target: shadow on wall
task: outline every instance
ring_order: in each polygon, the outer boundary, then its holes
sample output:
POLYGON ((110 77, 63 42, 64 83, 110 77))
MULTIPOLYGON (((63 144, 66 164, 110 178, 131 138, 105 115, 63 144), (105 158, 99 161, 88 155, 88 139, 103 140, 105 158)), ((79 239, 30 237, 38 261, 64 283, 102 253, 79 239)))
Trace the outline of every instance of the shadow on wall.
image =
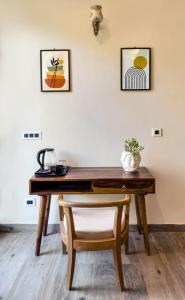
POLYGON ((148 196, 146 198, 148 218, 148 224, 184 224, 183 211, 182 204, 182 200, 180 196, 181 195, 185 194, 185 188, 182 174, 177 175, 173 173, 173 166, 168 166, 172 169, 170 170, 166 168, 164 171, 159 173, 157 169, 150 169, 151 173, 156 179, 156 193, 148 196), (177 213, 179 214, 180 210, 182 212, 177 221, 177 213), (179 192, 179 197, 176 193, 177 189, 179 192), (168 219, 168 221, 165 220, 168 219))
POLYGON ((79 165, 80 160, 81 162, 82 157, 77 156, 75 153, 71 154, 69 152, 59 151, 58 156, 58 160, 65 160, 67 165, 75 167, 78 167, 79 165))
POLYGON ((148 224, 161 224, 165 223, 164 216, 163 212, 161 207, 163 206, 162 201, 161 190, 160 192, 159 182, 161 182, 163 176, 160 172, 159 174, 157 169, 149 168, 149 169, 151 173, 155 178, 156 179, 155 184, 155 194, 153 194, 146 196, 147 215, 148 220, 148 224), (160 179, 160 180, 157 179, 161 178, 160 179))
POLYGON ((106 19, 104 19, 100 26, 100 29, 98 34, 97 37, 95 37, 99 43, 101 45, 102 45, 107 41, 110 39, 109 21, 106 19))

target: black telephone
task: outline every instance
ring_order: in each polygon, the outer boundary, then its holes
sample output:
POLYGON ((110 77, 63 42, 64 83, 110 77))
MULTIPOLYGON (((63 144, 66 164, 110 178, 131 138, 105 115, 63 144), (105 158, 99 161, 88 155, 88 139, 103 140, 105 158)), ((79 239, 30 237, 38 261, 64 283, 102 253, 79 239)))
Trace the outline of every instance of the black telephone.
POLYGON ((46 152, 53 152, 54 155, 54 149, 52 148, 44 148, 46 149, 41 149, 37 154, 37 162, 39 163, 40 167, 40 169, 35 172, 35 175, 38 177, 63 176, 68 172, 69 168, 69 166, 59 165, 53 165, 48 168, 45 164, 45 156, 46 152))

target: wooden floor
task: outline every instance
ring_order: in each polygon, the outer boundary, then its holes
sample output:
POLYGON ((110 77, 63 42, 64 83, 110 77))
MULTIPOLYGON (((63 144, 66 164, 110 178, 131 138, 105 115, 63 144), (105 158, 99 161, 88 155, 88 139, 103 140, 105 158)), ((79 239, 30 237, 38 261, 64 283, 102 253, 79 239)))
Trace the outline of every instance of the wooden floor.
POLYGON ((123 250, 123 267, 125 279, 126 291, 121 293, 115 282, 115 274, 112 253, 108 251, 100 252, 78 252, 77 257, 74 280, 74 290, 69 292, 65 289, 66 267, 67 256, 60 255, 60 238, 59 234, 52 234, 43 239, 42 250, 43 254, 39 257, 34 257, 34 240, 35 234, 28 232, 26 233, 0 233, 0 299, 7 300, 79 300, 90 300, 145 299, 154 299, 158 300, 163 299, 168 300, 173 299, 185 299, 185 233, 181 232, 165 233, 159 232, 150 234, 151 250, 151 257, 146 256, 144 250, 142 237, 135 232, 130 232, 130 254, 126 257, 123 250))

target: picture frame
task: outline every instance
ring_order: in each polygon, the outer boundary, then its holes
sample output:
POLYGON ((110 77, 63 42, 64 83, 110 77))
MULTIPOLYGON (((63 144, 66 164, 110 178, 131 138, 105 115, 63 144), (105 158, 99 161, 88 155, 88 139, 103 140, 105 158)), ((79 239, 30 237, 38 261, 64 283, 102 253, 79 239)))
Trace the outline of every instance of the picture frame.
POLYGON ((69 92, 70 90, 70 56, 70 50, 68 49, 53 49, 49 50, 40 50, 40 72, 41 88, 41 92, 69 92))
POLYGON ((144 91, 151 90, 151 48, 138 48, 134 47, 136 48, 121 48, 121 90, 128 91, 144 91))

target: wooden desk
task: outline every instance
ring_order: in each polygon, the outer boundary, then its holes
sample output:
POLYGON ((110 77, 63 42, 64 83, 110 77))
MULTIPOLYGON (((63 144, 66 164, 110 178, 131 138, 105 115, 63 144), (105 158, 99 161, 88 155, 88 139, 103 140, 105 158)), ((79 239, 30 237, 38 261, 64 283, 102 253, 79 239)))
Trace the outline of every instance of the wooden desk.
POLYGON ((29 182, 29 191, 31 195, 40 195, 40 202, 39 217, 37 229, 37 235, 35 253, 36 256, 40 255, 40 251, 42 235, 46 235, 49 213, 51 195, 56 195, 63 194, 61 195, 94 194, 134 194, 135 200, 136 212, 138 228, 139 233, 143 233, 145 248, 148 255, 150 254, 146 209, 145 202, 145 195, 155 192, 155 179, 145 167, 140 167, 138 171, 134 173, 125 173, 121 167, 75 167, 70 169, 66 176, 62 177, 32 177, 29 182))

